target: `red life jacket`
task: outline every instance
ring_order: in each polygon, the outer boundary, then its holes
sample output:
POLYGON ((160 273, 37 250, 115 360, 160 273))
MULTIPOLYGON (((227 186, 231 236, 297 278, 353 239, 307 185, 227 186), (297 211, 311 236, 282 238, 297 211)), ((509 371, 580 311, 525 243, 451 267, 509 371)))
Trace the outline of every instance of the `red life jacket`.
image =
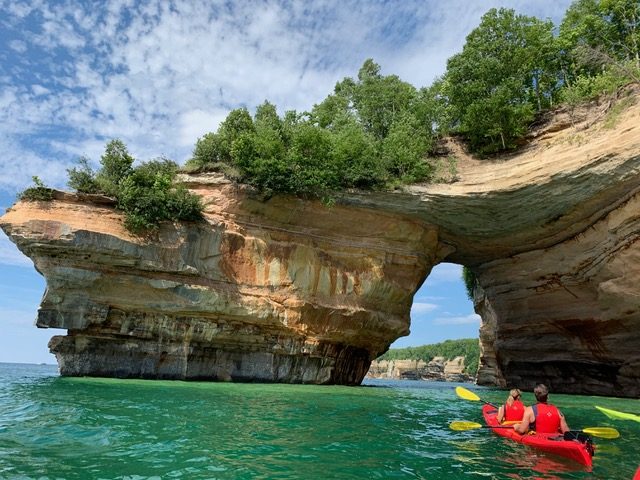
POLYGON ((510 406, 507 402, 504 406, 504 421, 519 421, 523 419, 524 413, 525 408, 523 403, 519 400, 514 400, 510 406))
POLYGON ((554 405, 542 403, 538 403, 532 407, 534 411, 535 419, 535 431, 539 433, 557 433, 560 429, 560 421, 561 417, 558 409, 554 405))

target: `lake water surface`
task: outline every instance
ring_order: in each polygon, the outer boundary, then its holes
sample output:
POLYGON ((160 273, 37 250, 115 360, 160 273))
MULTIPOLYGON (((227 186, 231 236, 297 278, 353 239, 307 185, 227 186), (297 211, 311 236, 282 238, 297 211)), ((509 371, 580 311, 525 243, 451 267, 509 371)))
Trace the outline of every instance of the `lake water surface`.
MULTIPOLYGON (((597 450, 592 471, 570 461, 541 453, 498 437, 487 430, 456 432, 447 428, 450 420, 482 421, 479 403, 457 399, 452 383, 368 381, 366 386, 356 387, 126 380, 58 377, 56 366, 13 364, 0 364, 0 479, 450 479, 631 479, 640 461, 640 423, 608 420, 592 406, 596 404, 624 411, 640 412, 640 401, 586 396, 553 395, 552 401, 562 408, 571 427, 612 426, 620 430, 621 438, 614 440, 596 439, 597 450)), ((501 402, 505 392, 468 386, 487 401, 501 402)), ((526 404, 531 402, 533 395, 525 395, 526 404)))

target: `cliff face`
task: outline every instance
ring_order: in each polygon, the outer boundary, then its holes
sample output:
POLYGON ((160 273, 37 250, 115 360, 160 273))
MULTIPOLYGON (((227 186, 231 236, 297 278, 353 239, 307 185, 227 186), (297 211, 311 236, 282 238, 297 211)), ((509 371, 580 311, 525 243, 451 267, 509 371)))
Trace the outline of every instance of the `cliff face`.
POLYGON ((447 361, 444 357, 435 357, 427 363, 422 360, 390 360, 372 361, 366 376, 368 378, 383 379, 406 380, 448 381, 453 382, 470 382, 475 379, 464 372, 465 368, 465 356, 459 356, 447 361))
POLYGON ((640 397, 640 195, 640 106, 626 108, 611 129, 592 111, 589 121, 576 122, 562 112, 517 155, 492 161, 477 161, 451 146, 459 160, 458 182, 445 185, 416 185, 397 193, 345 193, 331 209, 316 202, 280 197, 264 200, 216 175, 188 175, 182 180, 206 202, 206 223, 164 226, 155 239, 134 238, 123 229, 121 217, 108 205, 90 203, 65 193, 49 204, 19 202, 2 217, 0 225, 47 279, 47 288, 37 318, 37 326, 68 329, 67 336, 54 337, 49 345, 59 360, 62 374, 162 378, 197 378, 359 384, 373 359, 398 337, 408 333, 411 298, 435 264, 445 260, 467 265, 476 273, 480 284, 474 305, 483 318, 481 330, 482 355, 478 383, 529 388, 538 380, 549 383, 553 391, 640 397))
POLYGON ((206 203, 206 224, 164 226, 155 239, 134 238, 122 228, 122 219, 112 208, 83 202, 75 195, 59 194, 51 204, 20 202, 2 217, 2 227, 47 279, 47 289, 38 312, 37 326, 68 329, 68 335, 54 337, 48 346, 57 357, 62 375, 96 375, 105 376, 357 384, 362 380, 372 359, 387 349, 392 340, 407 333, 413 293, 432 267, 448 252, 438 248, 437 229, 409 217, 361 208, 326 207, 318 203, 292 199, 256 200, 218 175, 202 175, 184 180, 206 203))

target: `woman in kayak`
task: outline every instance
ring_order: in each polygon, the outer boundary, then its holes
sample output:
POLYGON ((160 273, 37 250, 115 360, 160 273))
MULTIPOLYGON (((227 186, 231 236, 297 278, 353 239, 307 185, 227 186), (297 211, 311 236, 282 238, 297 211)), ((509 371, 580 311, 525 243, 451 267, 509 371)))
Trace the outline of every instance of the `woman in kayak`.
POLYGON ((522 422, 514 425, 514 430, 524 435, 529 429, 534 430, 539 433, 564 433, 570 430, 564 417, 557 407, 547 403, 548 395, 548 388, 543 384, 538 384, 534 389, 534 394, 538 403, 525 409, 522 422))
POLYGON ((516 388, 511 390, 506 400, 505 404, 499 407, 497 415, 497 419, 499 423, 506 421, 521 421, 523 418, 525 410, 524 404, 520 401, 521 393, 519 389, 516 388))

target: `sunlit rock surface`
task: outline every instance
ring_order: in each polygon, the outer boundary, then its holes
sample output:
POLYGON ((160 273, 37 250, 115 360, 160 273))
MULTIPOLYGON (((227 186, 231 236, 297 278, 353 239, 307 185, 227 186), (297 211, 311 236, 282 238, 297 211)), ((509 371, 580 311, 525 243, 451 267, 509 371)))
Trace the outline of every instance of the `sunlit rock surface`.
POLYGON ((479 276, 475 307, 482 317, 479 383, 530 389, 538 380, 548 383, 553 391, 640 397, 640 107, 632 104, 613 122, 603 105, 595 105, 582 119, 560 112, 545 128, 535 132, 529 144, 513 156, 481 161, 471 158, 454 142, 449 147, 458 160, 458 180, 452 184, 418 185, 393 193, 350 192, 340 196, 334 206, 288 197, 263 198, 214 174, 185 176, 181 179, 206 203, 206 223, 163 226, 156 238, 137 238, 124 231, 121 218, 108 203, 92 203, 71 194, 59 194, 51 204, 19 202, 0 219, 2 228, 47 279, 47 289, 38 313, 37 326, 67 329, 67 335, 54 337, 50 344, 64 375, 76 375, 358 384, 372 360, 400 336, 408 334, 411 298, 433 266, 443 260, 467 265, 479 276))
POLYGON ((47 289, 38 312, 37 326, 68 329, 68 335, 55 337, 49 342, 63 375, 95 375, 102 376, 357 384, 362 380, 372 359, 386 350, 394 338, 407 334, 413 294, 432 266, 449 251, 438 249, 436 228, 409 217, 362 208, 337 206, 328 208, 320 203, 287 198, 256 199, 218 175, 203 175, 187 179, 190 188, 202 196, 206 206, 206 222, 163 227, 156 238, 147 239, 132 237, 122 226, 122 218, 109 206, 88 203, 71 194, 59 194, 51 204, 20 202, 2 217, 2 227, 47 279, 47 289))

